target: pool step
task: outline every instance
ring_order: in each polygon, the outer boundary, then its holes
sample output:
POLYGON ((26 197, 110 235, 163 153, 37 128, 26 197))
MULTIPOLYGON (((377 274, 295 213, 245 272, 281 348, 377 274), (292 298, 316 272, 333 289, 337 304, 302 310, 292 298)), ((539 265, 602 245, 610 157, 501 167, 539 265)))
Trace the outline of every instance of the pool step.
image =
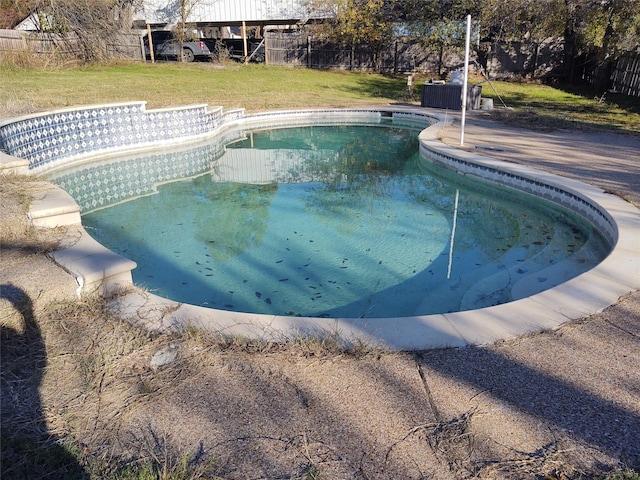
POLYGON ((54 228, 71 225, 81 225, 80 208, 69 194, 64 190, 46 182, 41 182, 37 193, 33 195, 34 199, 30 205, 28 215, 33 225, 42 228, 54 228))
POLYGON ((576 250, 571 257, 568 257, 534 274, 523 277, 514 284, 511 290, 511 295, 513 300, 522 299, 558 285, 569 279, 584 273, 583 263, 594 264, 595 259, 590 257, 595 256, 595 241, 593 236, 590 236, 585 243, 576 250))
POLYGON ((577 240, 571 237, 571 233, 560 234, 556 230, 548 244, 538 252, 518 263, 506 262, 510 267, 501 269, 497 272, 482 279, 473 285, 466 293, 461 301, 460 310, 467 310, 486 307, 527 297, 551 288, 577 275, 582 272, 580 257, 584 257, 592 248, 588 240, 568 256, 563 253, 567 245, 577 240), (549 265, 541 269, 540 265, 549 265))
POLYGON ((56 186, 42 182, 42 188, 34 195, 35 199, 30 206, 28 215, 33 225, 40 228, 59 229, 51 235, 55 238, 59 236, 59 249, 48 254, 52 259, 75 277, 79 287, 77 292, 79 296, 89 293, 97 293, 101 295, 109 295, 124 287, 133 285, 131 272, 138 264, 109 250, 93 239, 81 225, 80 208, 69 194, 56 186))
POLYGON ((0 152, 0 175, 28 175, 29 171, 29 162, 28 160, 9 155, 1 151, 0 152))

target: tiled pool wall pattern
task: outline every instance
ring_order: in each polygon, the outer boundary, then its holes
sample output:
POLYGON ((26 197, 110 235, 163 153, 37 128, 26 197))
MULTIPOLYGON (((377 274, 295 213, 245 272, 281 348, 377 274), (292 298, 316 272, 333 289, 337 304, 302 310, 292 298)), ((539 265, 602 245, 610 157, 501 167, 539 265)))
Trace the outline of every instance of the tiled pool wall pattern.
POLYGON ((46 176, 75 198, 83 214, 107 206, 134 198, 155 193, 158 185, 178 179, 196 176, 210 170, 212 164, 224 154, 226 144, 234 140, 244 137, 242 133, 233 130, 223 133, 213 141, 192 148, 164 149, 161 152, 155 149, 149 153, 113 157, 108 157, 98 162, 79 163, 63 170, 58 174, 54 171, 46 176))
POLYGON ((339 125, 371 124, 373 119, 377 122, 383 119, 391 120, 393 125, 425 128, 436 122, 432 114, 415 112, 401 112, 388 108, 365 108, 363 109, 314 109, 308 110, 274 111, 253 114, 244 118, 243 122, 253 127, 267 126, 269 128, 291 127, 297 125, 320 125, 324 124, 339 125))
POLYGON ((242 112, 231 111, 224 114, 221 107, 210 109, 205 105, 198 105, 146 111, 144 101, 125 104, 100 105, 55 111, 44 114, 26 116, 0 124, 0 149, 10 155, 29 160, 29 169, 33 171, 43 170, 52 165, 85 157, 146 146, 169 144, 180 140, 193 139, 207 135, 225 122, 242 117, 242 112))
POLYGON ((463 159, 429 148, 421 143, 421 153, 435 163, 455 171, 473 176, 543 198, 569 209, 584 218, 597 228, 605 237, 611 246, 615 245, 618 237, 618 232, 615 223, 609 214, 587 199, 559 186, 546 183, 537 179, 504 170, 500 170, 485 164, 463 159))
POLYGON ((92 163, 81 165, 69 172, 65 171, 65 176, 48 175, 48 177, 72 196, 79 205, 83 213, 114 204, 134 197, 138 197, 154 193, 158 184, 179 178, 191 177, 205 170, 209 162, 210 151, 204 147, 181 153, 169 154, 158 154, 141 157, 131 157, 128 162, 114 160, 96 165, 92 163))

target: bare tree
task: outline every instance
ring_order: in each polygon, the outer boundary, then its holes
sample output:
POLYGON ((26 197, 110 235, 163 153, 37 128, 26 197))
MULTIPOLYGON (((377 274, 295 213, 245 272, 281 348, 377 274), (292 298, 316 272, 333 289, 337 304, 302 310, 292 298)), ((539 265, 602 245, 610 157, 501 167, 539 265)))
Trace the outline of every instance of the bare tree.
MULTIPOLYGON (((180 45, 180 51, 184 52, 184 42, 190 39, 190 32, 187 31, 189 18, 194 8, 201 0, 177 0, 178 4, 179 21, 177 26, 174 30, 174 34, 180 45)), ((182 62, 184 59, 182 55, 178 55, 178 60, 182 62)))
POLYGON ((34 6, 34 12, 37 16, 40 33, 49 37, 53 43, 64 46, 68 52, 72 52, 82 61, 88 63, 104 60, 120 53, 112 40, 119 35, 130 30, 135 12, 140 7, 142 0, 38 0, 34 6))

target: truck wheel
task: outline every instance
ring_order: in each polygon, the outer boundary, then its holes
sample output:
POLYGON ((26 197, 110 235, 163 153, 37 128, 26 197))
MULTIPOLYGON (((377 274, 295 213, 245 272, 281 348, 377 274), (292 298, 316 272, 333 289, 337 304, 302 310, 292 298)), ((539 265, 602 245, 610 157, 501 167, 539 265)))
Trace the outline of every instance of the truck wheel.
POLYGON ((194 54, 192 50, 188 48, 184 48, 183 51, 183 60, 186 62, 193 62, 195 58, 194 54))

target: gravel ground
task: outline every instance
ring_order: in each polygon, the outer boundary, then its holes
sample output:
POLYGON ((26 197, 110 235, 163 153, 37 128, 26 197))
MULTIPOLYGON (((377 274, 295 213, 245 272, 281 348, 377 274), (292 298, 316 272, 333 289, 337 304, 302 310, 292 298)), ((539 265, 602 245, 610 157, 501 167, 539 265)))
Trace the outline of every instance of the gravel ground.
MULTIPOLYGON (((29 300, 34 319, 40 321, 48 364, 33 395, 21 394, 19 380, 3 374, 2 413, 3 429, 26 409, 55 436, 73 435, 87 458, 167 459, 171 452, 188 452, 194 466, 210 458, 209 469, 221 478, 365 478, 369 479, 428 478, 583 478, 625 466, 640 468, 640 292, 631 293, 601 313, 563 325, 558 329, 486 346, 405 353, 374 352, 334 353, 313 346, 259 347, 212 344, 198 334, 148 338, 128 326, 101 317, 76 315, 50 306, 75 296, 75 285, 69 275, 36 250, 27 249, 19 240, 3 239, 0 273, 3 351, 22 335, 19 324, 31 318, 14 298, 22 295, 29 300), (154 353, 170 345, 178 359, 167 367, 151 369, 149 362, 154 353), (78 358, 101 360, 90 376, 78 358)), ((598 185, 640 205, 639 137, 596 133, 553 132, 541 133, 511 128, 488 120, 480 111, 468 118, 464 148, 485 150, 488 155, 530 165, 598 185)), ((3 193, 2 227, 24 221, 20 209, 3 193)), ((459 144, 459 130, 455 124, 441 132, 445 143, 459 144)))

